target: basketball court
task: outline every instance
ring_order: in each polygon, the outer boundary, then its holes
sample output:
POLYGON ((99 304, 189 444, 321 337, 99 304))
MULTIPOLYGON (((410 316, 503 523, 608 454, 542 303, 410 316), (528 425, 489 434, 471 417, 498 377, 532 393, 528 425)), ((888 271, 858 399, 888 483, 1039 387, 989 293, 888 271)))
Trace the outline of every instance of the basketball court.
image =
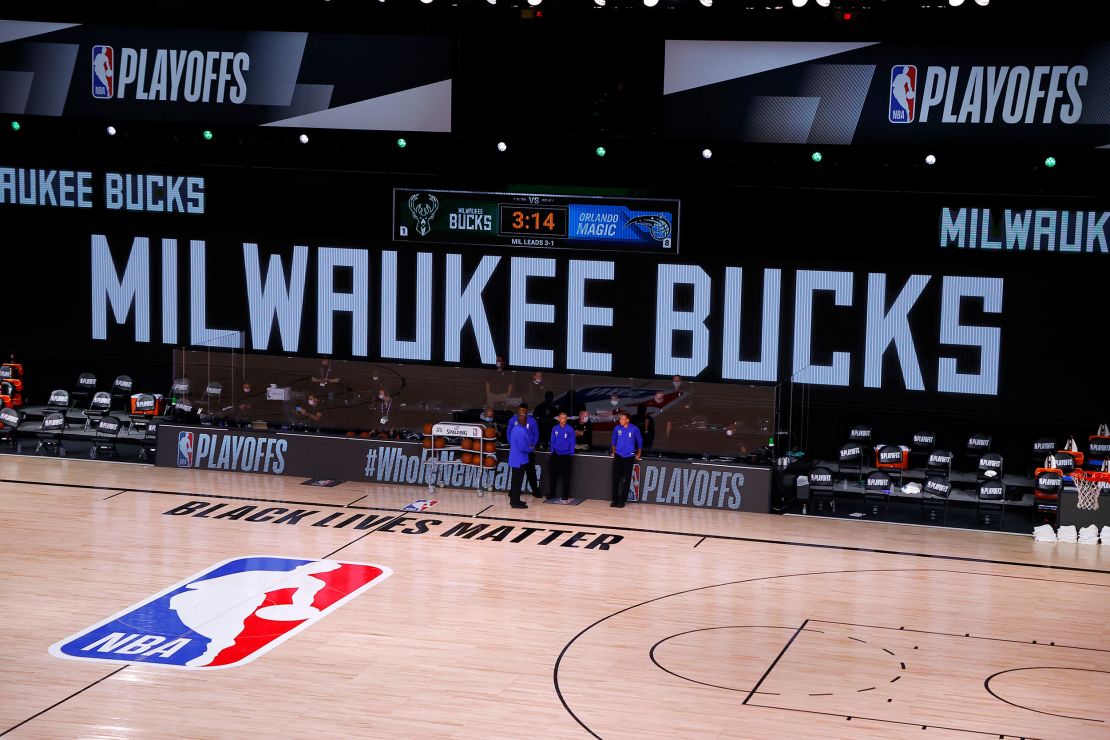
MULTIPOLYGON (((235 736, 249 733, 286 736, 575 738, 588 737, 969 737, 1110 738, 1110 641, 1105 619, 1110 602, 1110 548, 1033 542, 1028 537, 808 518, 643 506, 613 509, 598 501, 555 507, 530 498, 528 510, 511 510, 505 496, 441 490, 436 503, 419 513, 399 510, 428 494, 425 487, 344 484, 316 488, 278 477, 159 469, 128 464, 4 456, 0 486, 5 571, 0 626, 7 655, 0 672, 0 731, 15 737, 235 736), (249 556, 373 565, 381 574, 372 585, 248 661, 218 669, 155 665, 158 651, 109 651, 73 640, 69 657, 49 649, 224 561, 249 556)), ((293 588, 268 592, 267 606, 298 603, 293 588)))

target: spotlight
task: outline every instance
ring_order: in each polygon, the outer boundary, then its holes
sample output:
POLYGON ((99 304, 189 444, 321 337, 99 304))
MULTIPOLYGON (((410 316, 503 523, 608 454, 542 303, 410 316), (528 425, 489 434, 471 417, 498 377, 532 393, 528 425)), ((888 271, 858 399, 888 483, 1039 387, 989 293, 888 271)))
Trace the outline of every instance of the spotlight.
POLYGON ((805 7, 807 0, 792 0, 792 5, 797 8, 805 7))
POLYGON ((298 137, 298 141, 302 144, 307 144, 309 141, 309 136, 303 133, 298 137))
POLYGON ((813 162, 818 163, 822 161, 823 157, 822 153, 819 151, 815 151, 811 154, 811 158, 813 162))
POLYGON ((497 1, 498 0, 487 0, 487 2, 491 5, 496 5, 497 1))
POLYGON ((499 152, 503 152, 507 151, 507 142, 501 141, 497 143, 496 147, 499 152))
POLYGON ((976 4, 980 6, 981 7, 985 7, 989 5, 990 1, 991 0, 975 0, 976 4))
POLYGON ((113 126, 109 125, 106 129, 106 133, 110 136, 115 136, 117 133, 117 129, 113 126))
POLYGON ((434 1, 432 0, 422 0, 420 1, 424 4, 430 4, 434 1))
POLYGON ((713 155, 712 149, 706 148, 702 150, 701 154, 704 159, 710 159, 713 155))
POLYGON ((205 141, 210 141, 215 137, 212 131, 207 129, 202 132, 202 136, 205 141))
POLYGON ((595 6, 600 7, 605 7, 606 3, 606 0, 594 0, 594 2, 595 6))
POLYGON ((21 125, 19 121, 13 120, 10 124, 11 129, 16 132, 21 131, 21 125))
POLYGON ((607 154, 605 147, 599 145, 595 150, 595 154, 599 157, 603 157, 607 154))
POLYGON ((928 154, 925 158, 925 163, 930 166, 936 164, 936 157, 932 154, 928 154))
POLYGON ((702 6, 707 8, 712 6, 713 4, 713 0, 700 0, 702 6))
POLYGON ((405 138, 398 138, 396 141, 396 146, 401 149, 407 148, 407 142, 405 138))
POLYGON ((529 6, 535 7, 541 4, 542 0, 527 0, 529 6))
POLYGON ((660 0, 643 0, 644 5, 649 8, 657 6, 660 0))
POLYGON ((821 7, 826 8, 830 6, 832 0, 816 0, 817 5, 821 7))
POLYGON ((1052 156, 1048 156, 1044 161, 1044 165, 1048 168, 1052 168, 1056 166, 1057 160, 1052 156))
POLYGON ((964 0, 948 0, 950 6, 955 7, 957 7, 963 4, 964 0))

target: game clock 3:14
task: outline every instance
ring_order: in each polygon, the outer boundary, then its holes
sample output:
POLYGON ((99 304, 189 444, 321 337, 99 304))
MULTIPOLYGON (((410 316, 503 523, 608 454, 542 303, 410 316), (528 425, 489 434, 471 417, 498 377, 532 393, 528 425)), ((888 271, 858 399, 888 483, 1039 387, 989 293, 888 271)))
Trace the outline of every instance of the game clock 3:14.
POLYGON ((500 234, 512 236, 521 235, 533 235, 566 238, 568 234, 568 208, 547 206, 542 207, 513 204, 500 204, 500 234))

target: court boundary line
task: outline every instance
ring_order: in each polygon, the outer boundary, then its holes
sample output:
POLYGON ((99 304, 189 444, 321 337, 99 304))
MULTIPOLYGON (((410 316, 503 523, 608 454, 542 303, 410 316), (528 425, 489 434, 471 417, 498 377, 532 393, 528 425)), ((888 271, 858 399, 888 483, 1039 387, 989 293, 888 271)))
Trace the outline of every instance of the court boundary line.
MULTIPOLYGON (((470 514, 444 511, 435 511, 434 516, 450 516, 460 518, 512 522, 552 526, 595 527, 614 531, 712 539, 724 541, 803 547, 844 551, 986 564, 1110 575, 1110 569, 1085 568, 1072 566, 999 560, 956 555, 947 555, 862 547, 839 544, 804 542, 732 535, 665 530, 595 522, 570 522, 470 514)), ((184 497, 245 501, 336 509, 359 509, 392 513, 401 511, 395 508, 355 506, 307 501, 303 501, 167 490, 129 488, 127 492, 184 497)), ((46 486, 92 490, 119 490, 119 486, 102 486, 13 479, 0 479, 0 483, 46 486)))
POLYGON ((62 704, 120 672, 130 666, 123 665, 64 698, 45 708, 15 725, 0 733, 0 737, 8 734, 36 718, 62 704))

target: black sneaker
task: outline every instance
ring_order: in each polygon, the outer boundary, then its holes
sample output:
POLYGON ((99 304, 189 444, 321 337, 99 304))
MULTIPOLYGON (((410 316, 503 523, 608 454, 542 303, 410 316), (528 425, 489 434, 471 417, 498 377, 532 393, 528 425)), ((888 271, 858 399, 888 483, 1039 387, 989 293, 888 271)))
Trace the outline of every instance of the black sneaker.
POLYGON ((619 503, 615 501, 611 501, 610 506, 611 507, 619 507, 620 505, 619 503))
POLYGON ((521 501, 513 501, 515 502, 510 502, 510 506, 515 509, 525 509, 529 507, 525 502, 521 501))
POLYGON ((625 506, 625 502, 622 501, 615 504, 617 508, 624 508, 625 506))

